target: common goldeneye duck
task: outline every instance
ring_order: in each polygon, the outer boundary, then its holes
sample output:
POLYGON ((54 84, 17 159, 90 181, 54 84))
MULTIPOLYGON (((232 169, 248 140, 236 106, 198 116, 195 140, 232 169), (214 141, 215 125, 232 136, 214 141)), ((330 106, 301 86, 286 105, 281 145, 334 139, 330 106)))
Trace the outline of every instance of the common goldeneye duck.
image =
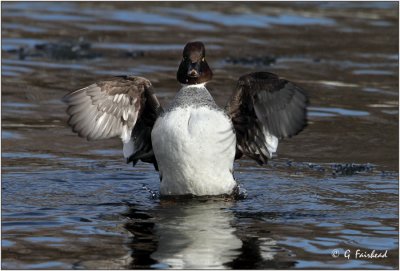
POLYGON ((144 77, 130 76, 123 76, 101 81, 68 94, 63 99, 68 105, 67 112, 70 116, 68 123, 79 136, 92 140, 111 138, 118 136, 122 139, 124 157, 134 165, 140 160, 154 165, 160 176, 160 195, 212 195, 231 194, 236 191, 237 185, 233 175, 233 160, 246 156, 256 161, 261 165, 266 163, 277 150, 278 140, 298 134, 307 125, 306 114, 308 99, 304 90, 292 83, 268 72, 257 72, 244 75, 239 78, 236 88, 225 109, 219 108, 205 86, 212 78, 212 72, 205 59, 205 48, 202 42, 190 42, 184 47, 182 60, 177 73, 177 80, 183 85, 170 105, 163 109, 153 91, 151 82, 144 77))

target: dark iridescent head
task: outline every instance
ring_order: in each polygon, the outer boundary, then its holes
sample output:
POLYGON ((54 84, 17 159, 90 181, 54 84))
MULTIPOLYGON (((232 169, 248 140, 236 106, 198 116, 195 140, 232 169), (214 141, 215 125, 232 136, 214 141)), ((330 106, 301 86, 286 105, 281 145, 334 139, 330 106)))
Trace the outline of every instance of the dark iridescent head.
POLYGON ((180 64, 177 74, 177 79, 180 83, 185 84, 198 84, 207 82, 212 79, 212 72, 207 63, 205 59, 205 48, 203 42, 191 42, 186 44, 183 51, 183 58, 180 64))

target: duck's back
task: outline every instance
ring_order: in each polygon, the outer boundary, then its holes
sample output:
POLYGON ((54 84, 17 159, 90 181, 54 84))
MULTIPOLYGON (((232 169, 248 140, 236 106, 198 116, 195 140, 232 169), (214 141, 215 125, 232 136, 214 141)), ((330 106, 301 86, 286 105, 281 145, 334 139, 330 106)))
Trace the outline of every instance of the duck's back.
POLYGON ((231 121, 224 111, 217 106, 206 88, 202 85, 183 87, 176 96, 169 109, 156 121, 152 133, 152 140, 153 148, 159 167, 161 182, 161 194, 166 195, 188 194, 201 195, 231 194, 236 185, 232 175, 236 144, 236 139, 231 121))

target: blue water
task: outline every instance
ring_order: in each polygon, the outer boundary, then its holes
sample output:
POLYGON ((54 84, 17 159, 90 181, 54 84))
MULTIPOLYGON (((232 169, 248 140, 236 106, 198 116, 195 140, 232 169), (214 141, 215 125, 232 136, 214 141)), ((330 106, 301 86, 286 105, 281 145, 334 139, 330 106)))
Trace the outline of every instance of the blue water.
POLYGON ((340 108, 317 107, 316 107, 310 107, 309 110, 310 110, 309 115, 311 116, 318 117, 322 117, 339 116, 337 115, 344 116, 356 116, 360 117, 369 115, 369 113, 365 111, 356 110, 352 110, 340 108))

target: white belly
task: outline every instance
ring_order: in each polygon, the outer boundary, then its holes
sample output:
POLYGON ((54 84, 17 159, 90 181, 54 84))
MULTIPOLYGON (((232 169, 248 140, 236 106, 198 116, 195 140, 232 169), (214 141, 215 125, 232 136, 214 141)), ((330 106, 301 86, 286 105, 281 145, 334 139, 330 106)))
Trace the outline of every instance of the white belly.
POLYGON ((189 107, 177 108, 172 111, 168 112, 157 120, 153 128, 152 135, 152 140, 153 148, 158 164, 161 178, 160 193, 163 195, 184 195, 188 194, 197 195, 210 195, 231 194, 236 185, 232 174, 236 145, 236 137, 233 131, 231 122, 226 115, 219 111, 213 110, 207 107, 189 107))

